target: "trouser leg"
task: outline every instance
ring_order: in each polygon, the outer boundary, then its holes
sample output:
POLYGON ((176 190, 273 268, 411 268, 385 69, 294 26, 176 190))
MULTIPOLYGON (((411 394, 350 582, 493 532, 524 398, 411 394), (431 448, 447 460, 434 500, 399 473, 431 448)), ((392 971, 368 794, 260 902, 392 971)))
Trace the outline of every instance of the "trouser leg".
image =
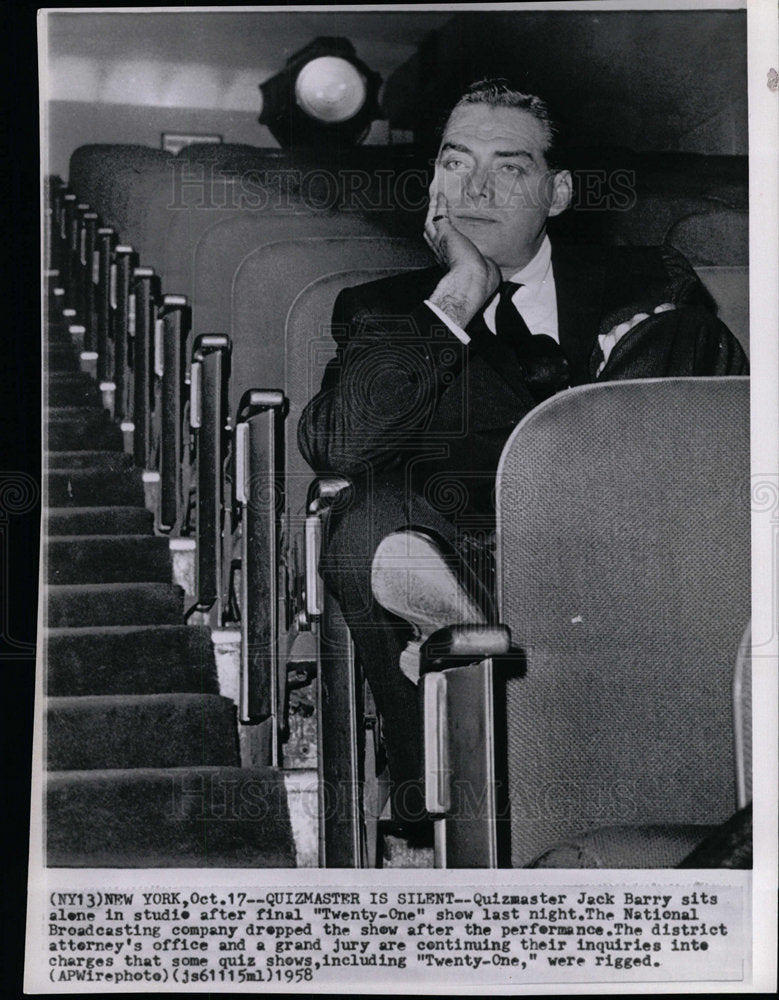
POLYGON ((347 506, 333 512, 327 530, 320 569, 326 586, 338 602, 348 626, 360 662, 382 718, 392 787, 393 815, 401 822, 414 822, 424 817, 417 687, 400 671, 399 658, 412 633, 407 623, 389 613, 374 601, 371 586, 371 565, 376 548, 386 535, 410 526, 428 529, 454 546, 456 529, 446 518, 406 488, 400 477, 383 476, 368 486, 355 486, 347 506))

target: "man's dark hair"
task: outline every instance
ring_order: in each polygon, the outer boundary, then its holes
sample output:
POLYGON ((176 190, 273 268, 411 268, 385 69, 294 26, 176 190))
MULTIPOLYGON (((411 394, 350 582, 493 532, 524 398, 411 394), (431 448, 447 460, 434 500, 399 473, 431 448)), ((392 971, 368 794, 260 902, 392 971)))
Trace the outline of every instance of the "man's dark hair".
POLYGON ((545 128, 547 139, 547 147, 544 152, 546 161, 551 170, 560 170, 565 168, 563 145, 563 125, 553 112, 546 100, 536 95, 524 93, 512 86, 507 78, 487 78, 472 83, 454 105, 446 119, 458 108, 468 104, 485 104, 492 107, 506 107, 526 111, 534 116, 545 128))

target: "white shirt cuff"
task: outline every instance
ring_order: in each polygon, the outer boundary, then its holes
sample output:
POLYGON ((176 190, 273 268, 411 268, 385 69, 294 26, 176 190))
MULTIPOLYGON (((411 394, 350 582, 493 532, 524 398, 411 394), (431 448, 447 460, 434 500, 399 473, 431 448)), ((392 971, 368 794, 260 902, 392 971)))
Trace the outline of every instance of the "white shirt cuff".
POLYGON ((430 308, 459 340, 464 344, 469 344, 471 339, 469 335, 461 328, 446 314, 429 300, 424 300, 424 304, 430 308))

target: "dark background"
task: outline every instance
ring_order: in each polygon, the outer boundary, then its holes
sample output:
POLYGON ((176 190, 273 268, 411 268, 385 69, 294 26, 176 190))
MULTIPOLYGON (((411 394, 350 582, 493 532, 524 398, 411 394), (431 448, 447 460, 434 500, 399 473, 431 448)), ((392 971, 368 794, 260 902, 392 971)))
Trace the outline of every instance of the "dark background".
MULTIPOLYGON (((33 5, 3 4, 0 28, 3 41, 2 65, 5 136, 0 201, 3 207, 2 273, 4 278, 2 327, 3 363, 0 372, 0 473, 25 473, 40 483, 40 297, 38 219, 39 214, 36 19, 33 5)), ((34 654, 14 652, 0 636, 0 668, 2 672, 1 773, 3 827, 2 934, 3 954, 0 987, 3 997, 12 998, 22 995, 29 816, 29 796, 35 663, 34 654)), ((39 507, 22 514, 9 513, 6 528, 8 548, 4 555, 5 579, 1 579, 2 599, 14 640, 34 643, 36 634, 39 521, 39 507)))

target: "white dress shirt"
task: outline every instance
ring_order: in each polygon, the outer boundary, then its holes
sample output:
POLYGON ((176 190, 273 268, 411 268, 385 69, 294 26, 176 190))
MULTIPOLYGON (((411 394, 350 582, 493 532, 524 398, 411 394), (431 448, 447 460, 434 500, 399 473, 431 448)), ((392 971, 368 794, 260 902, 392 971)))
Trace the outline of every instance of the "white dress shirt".
MULTIPOLYGON (((556 294, 551 259, 551 243, 546 235, 539 250, 529 263, 510 277, 510 281, 521 285, 512 297, 512 303, 521 315, 532 334, 547 334, 559 343, 556 294)), ((425 304, 439 317, 459 340, 466 344, 470 342, 470 336, 432 302, 425 300, 425 304)), ((490 331, 495 334, 495 314, 499 296, 497 292, 483 311, 484 321, 490 331)))

